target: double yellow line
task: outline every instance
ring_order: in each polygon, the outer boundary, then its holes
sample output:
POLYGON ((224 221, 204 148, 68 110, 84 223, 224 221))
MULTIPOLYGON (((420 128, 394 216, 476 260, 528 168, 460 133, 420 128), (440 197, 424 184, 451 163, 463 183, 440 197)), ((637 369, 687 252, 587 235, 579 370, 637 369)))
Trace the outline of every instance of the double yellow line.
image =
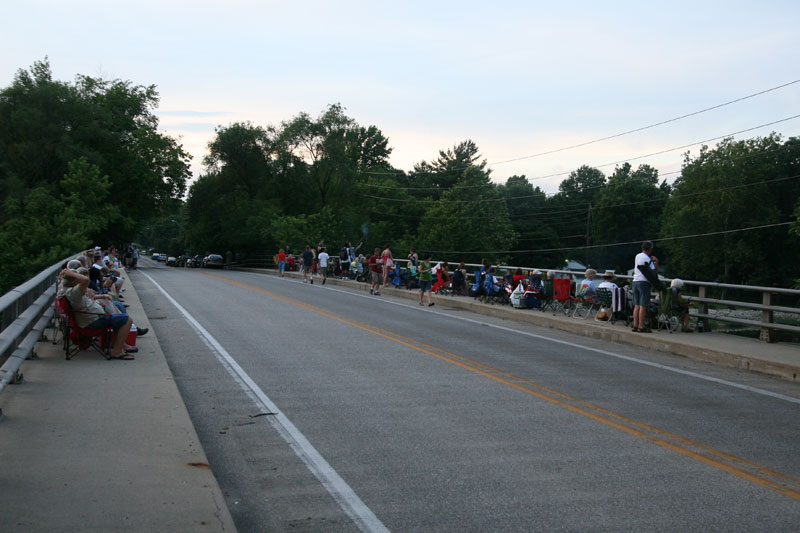
POLYGON ((675 452, 800 501, 800 479, 773 470, 756 463, 690 440, 607 409, 600 407, 534 382, 409 337, 364 323, 342 317, 322 308, 251 285, 218 275, 207 273, 212 277, 270 297, 411 348, 536 397, 675 452))

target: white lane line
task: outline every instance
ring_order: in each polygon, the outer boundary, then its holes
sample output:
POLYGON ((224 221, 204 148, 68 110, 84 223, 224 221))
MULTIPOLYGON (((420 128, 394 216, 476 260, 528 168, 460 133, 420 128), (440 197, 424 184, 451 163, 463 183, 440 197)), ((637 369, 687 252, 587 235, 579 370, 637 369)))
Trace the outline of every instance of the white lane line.
MULTIPOLYGON (((467 322, 486 326, 504 331, 518 334, 578 349, 592 352, 684 375, 765 396, 793 403, 800 404, 800 398, 791 397, 770 391, 709 376, 620 354, 606 350, 591 347, 559 339, 536 334, 529 332, 480 321, 461 316, 433 310, 427 307, 421 308, 406 304, 383 299, 377 299, 385 303, 414 310, 416 312, 423 311, 467 322)), ((331 287, 320 287, 328 290, 375 301, 376 297, 356 293, 331 287)))
POLYGON ((255 403, 260 408, 271 414, 267 419, 309 469, 319 480, 344 511, 363 532, 385 532, 389 531, 353 490, 318 452, 292 422, 287 418, 214 337, 149 275, 140 271, 183 315, 186 320, 195 330, 215 355, 222 365, 255 403))

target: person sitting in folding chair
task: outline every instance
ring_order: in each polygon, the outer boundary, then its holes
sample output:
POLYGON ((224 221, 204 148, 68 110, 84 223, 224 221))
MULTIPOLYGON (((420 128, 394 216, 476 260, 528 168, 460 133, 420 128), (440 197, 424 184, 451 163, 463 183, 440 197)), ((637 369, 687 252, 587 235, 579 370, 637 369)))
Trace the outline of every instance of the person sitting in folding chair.
POLYGON ((691 332, 695 331, 689 325, 689 303, 683 299, 682 292, 684 282, 680 279, 676 278, 672 280, 670 287, 671 297, 671 304, 673 311, 678 317, 682 333, 683 332, 691 332))
POLYGON ((90 279, 74 270, 67 269, 61 272, 61 284, 64 291, 64 295, 72 308, 78 327, 86 329, 101 329, 110 327, 114 330, 111 358, 121 360, 133 360, 134 356, 126 352, 124 344, 132 325, 132 319, 126 314, 121 313, 107 314, 100 304, 86 295, 90 279))

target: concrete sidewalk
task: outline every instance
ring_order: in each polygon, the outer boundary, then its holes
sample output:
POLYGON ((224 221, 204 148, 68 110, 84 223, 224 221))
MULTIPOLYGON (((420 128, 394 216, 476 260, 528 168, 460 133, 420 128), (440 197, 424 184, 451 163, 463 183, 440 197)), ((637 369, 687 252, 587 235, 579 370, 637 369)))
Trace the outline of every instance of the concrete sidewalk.
MULTIPOLYGON (((720 365, 777 376, 790 381, 800 382, 800 350, 796 344, 782 343, 767 343, 756 339, 721 333, 670 333, 664 330, 647 333, 635 333, 621 323, 612 324, 589 319, 568 317, 563 314, 529 309, 515 309, 509 306, 485 304, 469 297, 453 296, 441 296, 433 294, 433 299, 438 305, 555 329, 589 337, 629 344, 720 365)), ((396 296, 416 301, 419 297, 419 291, 392 288, 382 291, 382 296, 396 296)), ((369 291, 369 283, 360 283, 329 278, 327 283, 369 291)), ((241 270, 277 276, 275 271, 264 269, 245 269, 241 270)), ((302 279, 302 274, 287 271, 286 276, 302 279)), ((319 284, 319 277, 314 281, 319 284)))
MULTIPOLYGON (((48 340, 37 343, 38 360, 27 360, 22 367, 24 383, 7 387, 0 398, 3 417, 0 421, 0 488, 4 531, 188 531, 235 531, 235 526, 153 331, 137 339, 139 350, 134 361, 108 361, 92 350, 79 353, 67 362, 60 344, 52 345, 52 330, 47 330, 48 340)), ((123 294, 138 328, 151 328, 129 276, 123 294)))

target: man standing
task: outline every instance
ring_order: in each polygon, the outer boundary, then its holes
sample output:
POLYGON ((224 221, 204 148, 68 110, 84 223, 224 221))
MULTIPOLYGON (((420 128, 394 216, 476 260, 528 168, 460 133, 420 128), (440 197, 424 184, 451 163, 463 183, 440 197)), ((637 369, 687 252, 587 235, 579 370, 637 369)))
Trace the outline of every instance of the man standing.
POLYGON ((311 245, 307 245, 305 250, 302 255, 303 264, 303 268, 304 282, 308 282, 310 278, 310 283, 313 284, 312 269, 314 259, 314 255, 311 249, 311 245))
POLYGON ((634 310, 632 331, 650 333, 652 330, 647 325, 647 313, 650 301, 651 285, 645 269, 651 269, 653 275, 657 275, 658 265, 658 259, 654 256, 650 255, 653 247, 653 243, 649 241, 644 241, 641 246, 642 252, 636 255, 635 260, 633 283, 633 298, 634 310))
POLYGON ((326 282, 327 276, 327 270, 328 266, 329 256, 325 247, 322 247, 317 257, 318 261, 318 265, 319 273, 322 278, 322 282, 323 286, 326 282))
POLYGON ((370 257, 367 262, 370 268, 371 274, 371 286, 370 293, 379 296, 380 294, 379 290, 383 280, 382 277, 382 264, 381 251, 379 248, 375 248, 373 256, 370 257))

